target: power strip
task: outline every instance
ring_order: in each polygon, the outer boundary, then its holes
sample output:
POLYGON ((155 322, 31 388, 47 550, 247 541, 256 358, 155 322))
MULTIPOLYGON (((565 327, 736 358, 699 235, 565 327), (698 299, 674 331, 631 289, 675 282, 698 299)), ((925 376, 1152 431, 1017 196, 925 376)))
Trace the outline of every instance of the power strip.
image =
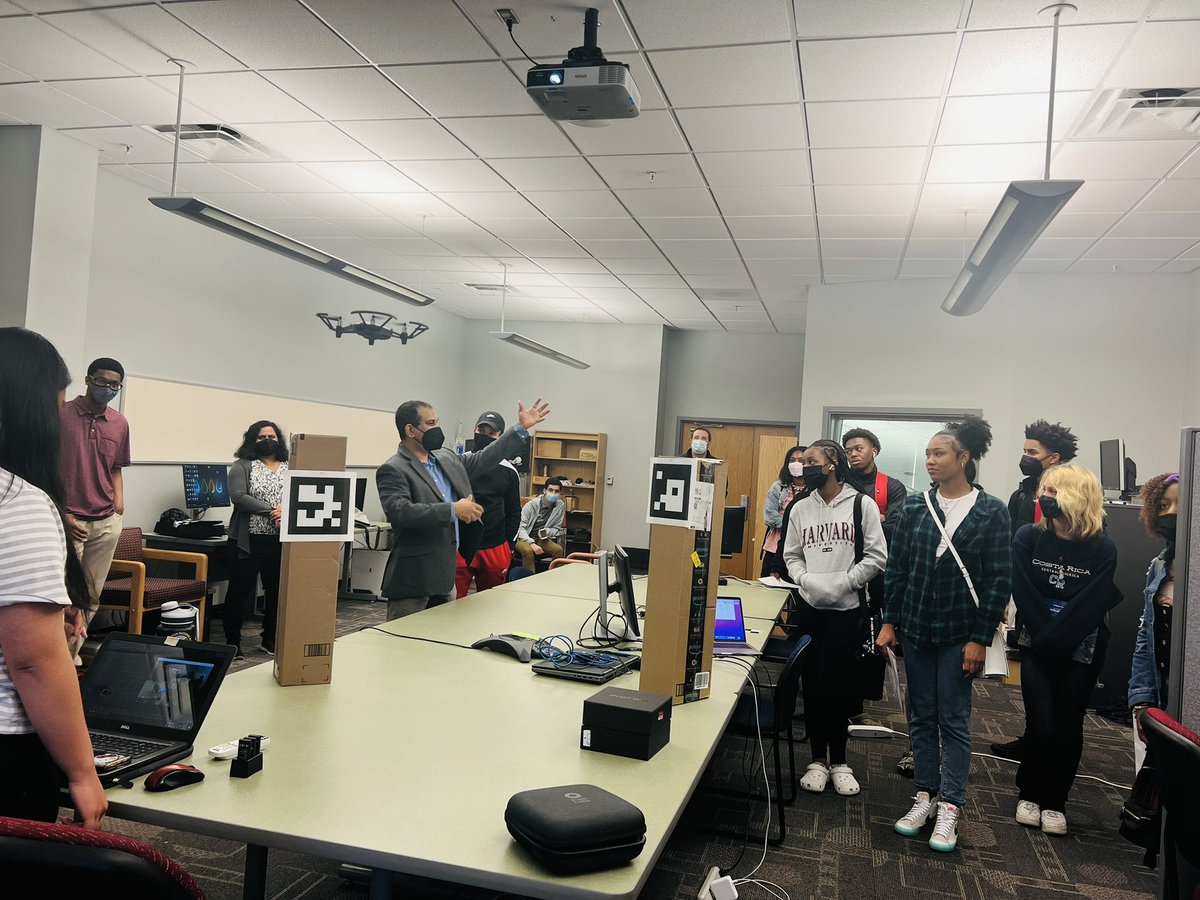
POLYGON ((709 869, 704 881, 697 895, 697 900, 712 900, 712 895, 710 890, 713 882, 721 878, 719 867, 714 866, 709 869))
POLYGON ((721 875, 719 867, 714 866, 709 869, 704 882, 697 896, 697 900, 737 900, 738 895, 737 889, 730 877, 721 875))

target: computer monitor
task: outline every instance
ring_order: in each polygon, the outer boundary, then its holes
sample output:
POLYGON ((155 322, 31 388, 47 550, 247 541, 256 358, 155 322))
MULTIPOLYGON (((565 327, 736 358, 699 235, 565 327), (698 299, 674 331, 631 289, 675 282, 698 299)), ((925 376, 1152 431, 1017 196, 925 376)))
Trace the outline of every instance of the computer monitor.
POLYGON ((231 506, 228 487, 227 468, 222 465, 184 464, 182 467, 185 492, 185 504, 187 509, 197 510, 215 507, 226 507, 231 506))
POLYGON ((597 554, 597 569, 598 605, 596 626, 593 632, 596 637, 618 641, 639 639, 640 634, 633 591, 632 579, 627 554, 622 551, 612 554, 618 581, 610 581, 609 561, 610 553, 606 550, 599 550, 597 554), (616 591, 621 599, 623 625, 608 612, 608 596, 616 591))
POLYGON ((356 476, 355 483, 355 509, 359 511, 363 511, 365 502, 367 483, 366 477, 361 476, 356 476))
POLYGON ((616 587, 623 616, 633 632, 634 637, 639 637, 640 633, 633 579, 632 564, 630 557, 626 549, 620 545, 615 545, 613 559, 616 576, 616 587))
POLYGON ((729 558, 736 554, 742 553, 746 520, 746 506, 725 506, 721 544, 721 557, 729 558))
POLYGON ((1100 441, 1100 481, 1104 490, 1119 492, 1121 501, 1130 501, 1136 488, 1136 464, 1126 456, 1124 441, 1119 439, 1100 441))

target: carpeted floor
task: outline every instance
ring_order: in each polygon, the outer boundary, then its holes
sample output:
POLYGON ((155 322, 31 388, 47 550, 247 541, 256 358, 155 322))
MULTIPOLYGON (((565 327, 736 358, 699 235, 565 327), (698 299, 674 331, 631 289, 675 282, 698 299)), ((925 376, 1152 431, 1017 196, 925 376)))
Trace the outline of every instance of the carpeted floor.
MULTIPOLYGON (((788 835, 783 846, 770 848, 756 876, 783 886, 793 898, 953 898, 1094 898, 1098 900, 1149 900, 1156 895, 1156 874, 1140 866, 1142 852, 1117 834, 1117 815, 1127 791, 1088 780, 1077 780, 1068 809, 1070 835, 1053 838, 1014 822, 1014 763, 975 757, 958 852, 935 854, 922 839, 901 837, 892 830, 892 822, 911 805, 912 782, 895 773, 895 764, 907 745, 903 737, 889 740, 852 741, 850 758, 863 792, 847 801, 830 791, 818 796, 803 793, 787 811, 788 835)), ((211 900, 240 899, 244 848, 230 842, 109 818, 106 829, 142 839, 181 861, 197 878, 211 900)), ((695 897, 708 866, 731 864, 739 855, 741 843, 679 828, 670 840, 641 895, 644 900, 687 900, 695 897)), ((341 879, 335 861, 271 851, 267 897, 316 900, 365 896, 366 886, 341 879)), ((1134 770, 1129 728, 1089 714, 1081 772, 1121 784, 1130 783, 1134 770)), ((986 753, 990 742, 1016 736, 1024 729, 1019 689, 983 680, 975 685, 973 725, 975 749, 986 753)), ((744 801, 697 794, 684 820, 738 826, 745 819, 744 801)), ((708 772, 714 783, 742 787, 746 745, 738 738, 725 739, 708 772)), ((482 899, 496 897, 493 892, 397 876, 397 896, 482 899)), ((384 609, 379 603, 343 601, 338 608, 339 635, 382 621, 384 609)), ((868 709, 877 719, 903 731, 906 727, 898 704, 885 701, 868 709)), ((733 877, 746 876, 762 856, 762 844, 746 849, 733 877)), ((267 662, 265 654, 251 651, 237 669, 267 662)), ((747 898, 768 896, 761 889, 744 885, 740 893, 747 898)), ((809 760, 805 747, 798 748, 799 768, 809 760)), ((755 806, 757 826, 762 827, 763 804, 755 806)))

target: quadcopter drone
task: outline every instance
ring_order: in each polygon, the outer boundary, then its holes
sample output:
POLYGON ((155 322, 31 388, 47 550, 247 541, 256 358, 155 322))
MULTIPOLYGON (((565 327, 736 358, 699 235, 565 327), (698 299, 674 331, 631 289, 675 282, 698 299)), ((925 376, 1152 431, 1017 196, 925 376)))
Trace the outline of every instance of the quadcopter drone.
POLYGON ((398 338, 403 346, 412 338, 428 330, 428 326, 418 322, 404 322, 399 324, 399 329, 393 327, 394 315, 375 311, 355 310, 349 314, 358 317, 358 321, 343 325, 343 316, 331 316, 327 313, 318 313, 317 317, 339 338, 344 334, 356 334, 367 339, 369 345, 373 346, 375 342, 398 338))

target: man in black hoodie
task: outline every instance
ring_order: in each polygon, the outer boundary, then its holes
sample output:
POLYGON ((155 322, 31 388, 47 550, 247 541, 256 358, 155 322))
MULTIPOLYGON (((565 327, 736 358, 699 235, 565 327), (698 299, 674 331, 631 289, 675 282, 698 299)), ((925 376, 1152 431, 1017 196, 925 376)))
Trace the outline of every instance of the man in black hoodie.
MULTIPOLYGON (((519 477, 515 468, 506 460, 494 468, 470 473, 471 487, 474 500, 483 507, 481 536, 479 546, 468 562, 460 553, 457 560, 455 583, 457 598, 465 597, 473 578, 478 592, 504 583, 511 563, 512 543, 519 527, 521 510, 519 477)), ((483 449, 505 431, 504 418, 498 412, 488 411, 478 417, 473 438, 473 452, 483 449)))

